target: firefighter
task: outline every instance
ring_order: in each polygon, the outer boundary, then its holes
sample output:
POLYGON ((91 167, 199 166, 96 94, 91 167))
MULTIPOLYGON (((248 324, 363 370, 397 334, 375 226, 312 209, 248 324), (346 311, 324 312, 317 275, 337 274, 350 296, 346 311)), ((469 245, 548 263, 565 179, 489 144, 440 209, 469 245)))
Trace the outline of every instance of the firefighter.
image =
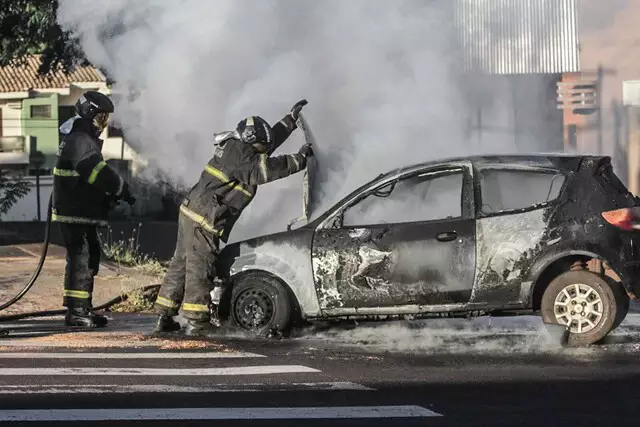
POLYGON ((191 188, 180 207, 179 222, 176 249, 155 304, 159 317, 154 333, 179 331, 182 327, 173 318, 181 307, 187 322, 183 333, 188 336, 206 336, 215 334, 218 328, 211 323, 210 312, 211 293, 215 276, 215 263, 220 241, 226 243, 234 225, 243 210, 255 196, 258 186, 297 173, 305 168, 307 157, 313 154, 309 144, 303 145, 298 153, 273 157, 269 157, 289 136, 296 129, 299 113, 307 101, 303 100, 295 104, 290 113, 272 127, 259 116, 251 116, 239 122, 235 131, 215 135, 216 149, 195 186, 191 188))
POLYGON ((65 272, 63 304, 67 309, 65 320, 66 326, 103 327, 107 325, 106 317, 91 312, 94 278, 99 269, 101 251, 96 227, 106 225, 107 213, 120 198, 131 204, 135 203, 135 199, 131 196, 127 182, 105 162, 101 154, 102 142, 99 137, 107 125, 114 110, 113 102, 105 95, 94 91, 86 91, 75 104, 76 115, 67 121, 60 127, 60 131, 64 136, 59 146, 54 174, 54 182, 52 212, 51 220, 59 224, 66 251, 66 268, 65 272))

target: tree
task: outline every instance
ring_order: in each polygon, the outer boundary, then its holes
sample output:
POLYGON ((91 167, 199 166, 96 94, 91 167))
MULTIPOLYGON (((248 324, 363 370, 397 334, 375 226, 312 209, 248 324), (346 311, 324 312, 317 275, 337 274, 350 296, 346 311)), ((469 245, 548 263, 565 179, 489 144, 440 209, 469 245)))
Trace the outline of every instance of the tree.
POLYGON ((42 54, 42 62, 39 71, 42 75, 60 69, 68 73, 75 64, 79 63, 84 65, 88 64, 83 54, 78 40, 69 32, 64 30, 57 24, 56 19, 58 4, 58 0, 0 0, 0 66, 19 65, 31 54, 42 54))
POLYGON ((17 201, 29 193, 28 183, 19 176, 10 176, 7 172, 0 170, 0 221, 2 216, 9 212, 10 209, 14 206, 17 201))

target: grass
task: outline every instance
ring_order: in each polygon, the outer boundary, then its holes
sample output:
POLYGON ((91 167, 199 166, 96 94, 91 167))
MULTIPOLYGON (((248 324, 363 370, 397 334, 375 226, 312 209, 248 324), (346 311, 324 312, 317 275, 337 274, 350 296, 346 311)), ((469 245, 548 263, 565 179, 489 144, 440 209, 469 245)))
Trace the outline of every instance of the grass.
POLYGON ((146 294, 145 296, 140 289, 135 289, 131 291, 123 291, 123 295, 127 296, 126 300, 111 307, 109 311, 116 312, 123 312, 127 313, 140 312, 149 312, 153 310, 153 303, 146 294))
MULTIPOLYGON (((138 241, 141 224, 133 230, 133 235, 129 238, 117 240, 113 239, 113 230, 109 227, 106 241, 102 242, 103 253, 107 259, 116 263, 120 266, 129 267, 144 274, 156 277, 161 277, 165 274, 167 269, 165 264, 146 254, 140 254, 138 241)), ((127 289, 123 288, 121 294, 127 296, 126 300, 109 308, 113 312, 147 312, 153 310, 153 302, 149 295, 145 295, 140 289, 127 289)))
POLYGON ((159 277, 166 273, 166 265, 146 254, 141 254, 139 250, 139 246, 138 242, 140 229, 143 224, 139 224, 138 228, 134 228, 133 234, 130 238, 118 240, 114 239, 111 227, 108 228, 107 240, 101 243, 105 257, 121 266, 132 267, 146 274, 159 277))

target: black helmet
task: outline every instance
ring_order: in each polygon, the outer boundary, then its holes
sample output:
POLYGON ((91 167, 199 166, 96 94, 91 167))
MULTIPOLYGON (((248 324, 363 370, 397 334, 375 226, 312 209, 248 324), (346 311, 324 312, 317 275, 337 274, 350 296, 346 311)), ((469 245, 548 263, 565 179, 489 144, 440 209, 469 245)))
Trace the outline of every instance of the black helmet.
POLYGON ((258 116, 250 116, 240 122, 239 122, 236 129, 242 141, 249 144, 263 144, 267 146, 273 144, 273 131, 270 125, 265 120, 258 116))
POLYGON ((81 117, 91 121, 98 134, 102 132, 108 123, 110 116, 114 111, 114 105, 108 96, 96 91, 86 91, 78 100, 75 105, 76 113, 81 117))

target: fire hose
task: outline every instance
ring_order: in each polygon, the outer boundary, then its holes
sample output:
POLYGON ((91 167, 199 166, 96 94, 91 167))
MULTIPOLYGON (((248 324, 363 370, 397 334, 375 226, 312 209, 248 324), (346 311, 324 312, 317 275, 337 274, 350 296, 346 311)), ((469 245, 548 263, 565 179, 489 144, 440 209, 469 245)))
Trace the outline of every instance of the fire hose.
MULTIPOLYGON (((30 279, 20 292, 6 302, 0 304, 0 312, 12 306, 22 299, 32 288, 35 284, 42 270, 47 254, 50 241, 52 217, 52 196, 50 196, 47 211, 47 218, 45 224, 45 228, 44 239, 38 263, 30 279)), ((66 309, 29 312, 0 316, 0 322, 7 322, 36 317, 46 317, 66 314, 66 309)), ((91 308, 91 311, 97 311, 107 309, 128 299, 128 295, 122 294, 107 301, 107 302, 91 308)), ((144 295, 148 295, 154 291, 158 290, 161 285, 156 284, 142 287, 138 291, 144 295)))

